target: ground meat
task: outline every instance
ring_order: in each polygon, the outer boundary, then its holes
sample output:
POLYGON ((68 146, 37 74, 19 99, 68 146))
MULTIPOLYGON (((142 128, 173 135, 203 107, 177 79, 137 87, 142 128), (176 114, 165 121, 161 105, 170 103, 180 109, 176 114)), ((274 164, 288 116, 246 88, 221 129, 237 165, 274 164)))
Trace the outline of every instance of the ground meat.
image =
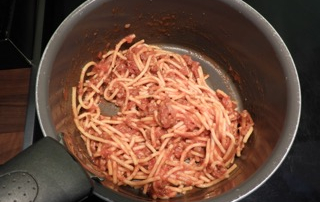
POLYGON ((168 99, 163 101, 159 104, 158 115, 158 119, 160 123, 160 125, 164 128, 169 128, 173 126, 176 122, 176 117, 174 111, 171 107, 170 104, 170 100, 168 99))
POLYGON ((128 52, 130 53, 126 54, 127 59, 126 62, 126 67, 130 74, 137 75, 141 72, 134 61, 133 57, 133 53, 132 52, 128 52))
POLYGON ((194 115, 190 113, 189 113, 184 117, 183 121, 185 125, 188 129, 190 131, 192 131, 197 128, 197 126, 194 121, 194 120, 190 118, 194 115))
POLYGON ((191 57, 187 55, 184 55, 182 56, 185 61, 187 64, 187 65, 192 72, 195 77, 195 78, 199 78, 199 75, 198 70, 200 66, 200 63, 193 60, 192 59, 191 57))
POLYGON ((240 128, 240 132, 243 136, 244 135, 249 131, 250 127, 252 127, 253 123, 252 117, 250 115, 247 110, 243 110, 240 114, 240 121, 239 121, 241 126, 240 128))

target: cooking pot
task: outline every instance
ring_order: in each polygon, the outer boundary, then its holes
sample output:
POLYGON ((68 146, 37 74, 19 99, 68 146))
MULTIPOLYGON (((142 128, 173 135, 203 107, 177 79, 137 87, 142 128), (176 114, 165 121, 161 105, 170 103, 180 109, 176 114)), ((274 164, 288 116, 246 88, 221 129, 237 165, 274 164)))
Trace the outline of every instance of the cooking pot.
POLYGON ((194 189, 185 195, 170 199, 169 201, 237 201, 251 193, 267 180, 276 170, 286 156, 295 137, 300 117, 301 95, 298 77, 294 63, 288 50, 281 38, 268 22, 255 10, 242 1, 238 0, 205 0, 201 1, 191 0, 178 1, 164 0, 89 0, 80 6, 65 19, 53 35, 44 51, 39 68, 36 85, 36 106, 40 123, 44 136, 53 138, 67 147, 72 155, 93 178, 90 182, 93 187, 93 193, 107 201, 152 201, 152 199, 141 194, 136 190, 126 187, 118 187, 107 181, 101 181, 99 172, 91 162, 74 123, 71 105, 71 86, 77 86, 81 69, 86 62, 96 60, 99 52, 105 50, 106 46, 112 47, 122 38, 134 32, 138 39, 143 39, 149 44, 155 44, 171 51, 189 55, 195 60, 200 62, 205 72, 210 75, 208 82, 213 89, 222 89, 238 103, 240 109, 247 109, 251 114, 255 124, 254 131, 240 157, 236 159, 237 169, 229 178, 209 188, 203 189, 194 189))

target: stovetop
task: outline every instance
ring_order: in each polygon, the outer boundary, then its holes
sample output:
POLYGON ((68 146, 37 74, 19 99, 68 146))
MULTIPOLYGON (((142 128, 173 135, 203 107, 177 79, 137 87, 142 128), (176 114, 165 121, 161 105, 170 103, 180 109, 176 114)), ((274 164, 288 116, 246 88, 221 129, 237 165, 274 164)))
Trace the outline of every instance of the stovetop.
MULTIPOLYGON (((302 110, 299 128, 294 143, 285 160, 274 174, 259 188, 241 201, 245 202, 258 201, 315 201, 320 201, 320 125, 317 115, 320 114, 320 107, 318 107, 320 94, 320 82, 318 70, 320 66, 320 1, 316 0, 303 1, 299 0, 265 0, 261 1, 249 0, 244 0, 250 5, 263 15, 278 32, 286 44, 293 57, 299 75, 302 93, 302 110)), ((51 35, 62 20, 75 8, 84 0, 70 1, 63 1, 47 1, 45 17, 45 25, 43 35, 43 45, 44 47, 51 35)), ((31 123, 33 127, 28 126, 34 134, 40 134, 40 136, 34 136, 33 142, 42 137, 36 117, 34 122, 31 123)), ((100 201, 96 197, 92 196, 85 201, 100 201)))

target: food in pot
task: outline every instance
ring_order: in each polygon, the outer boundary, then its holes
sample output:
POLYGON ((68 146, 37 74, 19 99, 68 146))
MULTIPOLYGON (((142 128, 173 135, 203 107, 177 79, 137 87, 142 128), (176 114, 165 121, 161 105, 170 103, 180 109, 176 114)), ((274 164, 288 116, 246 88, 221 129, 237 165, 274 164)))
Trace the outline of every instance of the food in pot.
POLYGON ((213 90, 207 85, 206 80, 209 76, 204 73, 200 64, 187 55, 180 55, 145 43, 143 39, 135 43, 128 49, 121 49, 125 43, 132 43, 136 35, 132 34, 124 38, 116 45, 115 49, 101 54, 99 61, 90 61, 83 67, 78 86, 72 89, 72 101, 74 120, 93 162, 104 173, 105 177, 117 185, 127 185, 138 189, 154 198, 170 198, 187 192, 195 187, 202 188, 209 187, 227 178, 236 167, 234 161, 236 156, 240 156, 245 144, 252 133, 254 123, 248 111, 238 111, 236 103, 227 94, 220 90, 213 90), (119 108, 119 112, 113 116, 109 116, 102 113, 99 104, 102 100, 116 104, 119 108))

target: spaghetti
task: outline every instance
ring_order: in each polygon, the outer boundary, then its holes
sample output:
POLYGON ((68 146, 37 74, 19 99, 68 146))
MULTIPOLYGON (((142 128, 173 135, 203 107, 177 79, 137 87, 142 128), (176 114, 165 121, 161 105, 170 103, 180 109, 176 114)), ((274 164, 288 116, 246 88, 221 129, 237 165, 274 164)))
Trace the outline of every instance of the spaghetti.
POLYGON ((226 94, 220 90, 215 91, 209 88, 205 80, 209 77, 203 73, 200 64, 192 60, 190 56, 176 54, 145 43, 143 39, 125 50, 120 50, 123 43, 131 43, 136 36, 132 34, 124 38, 116 45, 114 50, 101 54, 98 62, 91 61, 83 67, 78 86, 72 88, 72 104, 75 123, 93 161, 105 175, 105 177, 117 185, 128 185, 134 188, 140 188, 144 194, 148 194, 153 198, 169 198, 174 197, 178 194, 184 194, 195 187, 203 188, 211 186, 226 178, 237 167, 234 163, 235 156, 240 156, 245 144, 253 130, 253 122, 249 113, 245 110, 238 113, 236 103, 226 94), (108 116, 101 114, 99 104, 103 99, 116 105, 120 110, 116 116, 108 116))

